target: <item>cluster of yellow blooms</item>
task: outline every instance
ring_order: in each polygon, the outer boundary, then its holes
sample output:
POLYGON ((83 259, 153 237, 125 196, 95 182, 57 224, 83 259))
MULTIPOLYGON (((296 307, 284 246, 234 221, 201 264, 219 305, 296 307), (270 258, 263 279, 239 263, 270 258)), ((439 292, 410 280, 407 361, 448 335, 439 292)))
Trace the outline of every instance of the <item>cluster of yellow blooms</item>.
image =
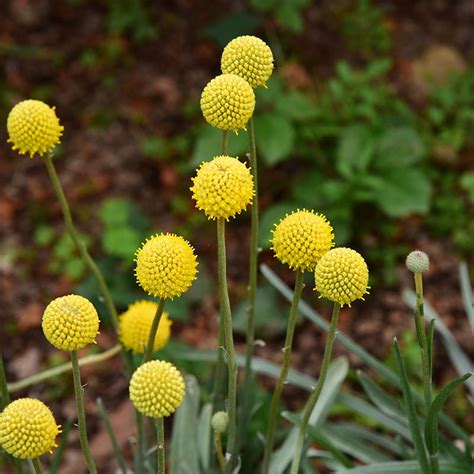
MULTIPOLYGON (((298 210, 284 217, 273 229, 272 246, 277 258, 295 271, 315 271, 316 289, 322 296, 341 305, 350 305, 355 299, 362 299, 367 290, 368 270, 364 260, 355 250, 344 248, 334 248, 334 236, 332 228, 325 216, 308 210, 298 210)), ((265 85, 273 70, 273 58, 270 48, 259 38, 244 36, 231 41, 224 50, 221 63, 223 74, 210 81, 202 91, 201 106, 204 117, 213 127, 235 131, 245 127, 254 112, 255 100, 253 88, 265 85)), ((146 240, 137 251, 135 275, 139 284, 150 296, 165 299, 177 297, 189 289, 197 275, 197 258, 191 245, 179 235, 161 233, 146 240)), ((229 219, 244 210, 251 204, 255 192, 252 174, 245 164, 231 156, 217 156, 199 166, 190 189, 197 208, 203 211, 209 219, 229 219)), ((35 458, 51 450, 55 445, 55 438, 60 431, 50 410, 40 400, 20 399, 9 404, 0 415, 0 443, 7 452, 18 458, 35 458)), ((66 351, 76 351, 95 341, 99 327, 98 314, 91 302, 79 295, 68 295, 53 300, 44 311, 42 327, 47 340, 57 348, 66 351)), ((185 391, 185 383, 178 369, 167 361, 153 360, 142 365, 134 372, 130 384, 130 398, 137 410, 149 417, 160 418, 172 414, 182 402, 185 391)), ((10 113, 7 124, 10 142, 15 150, 32 155, 50 152, 60 140, 63 130, 53 108, 37 100, 26 100, 16 105, 10 113)), ((124 348, 135 353, 144 353, 158 305, 150 301, 140 301, 133 304, 119 317, 119 338, 124 348)), ((161 317, 153 347, 154 352, 163 347, 169 339, 171 322, 165 312, 161 317)))

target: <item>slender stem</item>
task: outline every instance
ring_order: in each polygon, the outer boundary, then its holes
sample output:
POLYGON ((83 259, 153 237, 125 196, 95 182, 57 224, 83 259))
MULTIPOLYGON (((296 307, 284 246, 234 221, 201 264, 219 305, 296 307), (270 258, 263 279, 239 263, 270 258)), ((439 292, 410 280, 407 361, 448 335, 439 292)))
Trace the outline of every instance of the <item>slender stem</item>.
POLYGON ((112 322, 115 328, 118 329, 118 320, 117 313, 110 294, 103 276, 81 239, 77 230, 74 225, 69 205, 59 180, 50 154, 46 154, 44 160, 54 189, 62 210, 66 227, 80 254, 89 269, 95 276, 112 322))
POLYGON ((222 218, 217 218, 217 225, 218 257, 218 275, 219 297, 224 329, 225 342, 227 358, 228 378, 227 410, 229 417, 227 444, 227 451, 225 473, 231 473, 235 455, 236 429, 236 402, 237 380, 237 369, 232 330, 232 317, 227 285, 226 259, 225 236, 225 220, 222 218))
POLYGON ((71 351, 71 356, 74 386, 77 409, 80 438, 81 447, 90 473, 93 474, 97 474, 97 470, 91 455, 87 437, 87 432, 85 415, 83 394, 83 390, 81 382, 77 353, 76 351, 71 351))
POLYGON ((310 417, 322 391, 326 379, 332 352, 334 342, 336 335, 336 330, 340 312, 340 306, 338 303, 334 303, 331 321, 327 336, 326 344, 319 378, 315 387, 312 391, 305 407, 301 424, 299 429, 293 460, 291 467, 291 474, 298 474, 304 445, 306 430, 310 417))
POLYGON ((223 453, 222 443, 221 438, 221 433, 217 431, 214 431, 215 446, 219 465, 222 473, 226 472, 225 471, 225 459, 223 453))
POLYGON ((114 453, 119 465, 121 470, 123 474, 127 474, 127 468, 125 460, 122 453, 117 439, 113 430, 103 402, 101 398, 97 398, 97 403, 98 411, 105 429, 108 434, 111 441, 114 453))
POLYGON ((35 459, 31 459, 34 469, 36 474, 44 474, 44 471, 41 463, 40 458, 33 458, 35 459))
MULTIPOLYGON (((63 373, 70 371, 72 368, 71 362, 67 362, 60 365, 46 370, 7 385, 9 392, 15 392, 63 373)), ((117 344, 110 349, 101 353, 78 358, 78 363, 80 367, 97 363, 104 361, 114 356, 120 352, 121 346, 117 344)))
POLYGON ((152 324, 149 335, 146 349, 142 364, 150 360, 153 353, 154 344, 156 335, 163 312, 164 307, 166 299, 160 298, 152 324))
POLYGON ((280 374, 276 384, 272 398, 269 416, 269 420, 266 439, 263 465, 262 470, 262 474, 268 474, 274 442, 274 437, 277 424, 279 418, 278 409, 280 402, 281 395, 290 367, 292 346, 294 333, 298 311, 298 307, 304 285, 303 272, 299 270, 296 274, 295 288, 294 290, 286 332, 285 345, 283 349, 284 355, 283 363, 280 374))
POLYGON ((0 413, 10 401, 9 392, 7 383, 5 370, 3 360, 3 356, 0 352, 0 413))
POLYGON ((247 310, 246 335, 246 344, 244 374, 242 390, 242 415, 240 419, 239 430, 238 445, 244 439, 244 430, 248 423, 251 410, 249 404, 251 399, 250 394, 250 386, 252 375, 251 365, 254 347, 255 333, 255 326, 254 322, 258 269, 258 247, 259 225, 258 200, 258 179, 257 156, 253 118, 251 118, 248 124, 249 146, 250 165, 253 178, 254 190, 255 191, 251 211, 251 239, 250 244, 249 267, 248 301, 247 310))
POLYGON ((156 419, 157 435, 157 467, 158 465, 157 472, 159 474, 165 474, 165 449, 164 428, 164 424, 163 417, 159 417, 161 418, 156 419))
POLYGON ((135 416, 137 431, 137 437, 135 453, 134 459, 135 463, 135 469, 138 474, 142 472, 144 464, 146 448, 146 437, 144 421, 144 416, 137 410, 135 410, 135 416))
MULTIPOLYGON (((218 328, 218 339, 217 358, 214 387, 213 396, 213 411, 214 413, 224 408, 225 388, 225 370, 224 363, 225 341, 222 315, 220 314, 218 328)), ((224 155, 228 155, 228 132, 224 130, 222 131, 221 154, 224 155)))
MULTIPOLYGON (((414 276, 416 296, 415 323, 422 364, 422 376, 424 395, 424 407, 425 415, 428 413, 432 402, 432 351, 429 346, 424 323, 424 309, 422 273, 415 271, 414 276)), ((439 474, 439 466, 438 453, 436 448, 436 452, 430 453, 430 469, 433 474, 439 474)))

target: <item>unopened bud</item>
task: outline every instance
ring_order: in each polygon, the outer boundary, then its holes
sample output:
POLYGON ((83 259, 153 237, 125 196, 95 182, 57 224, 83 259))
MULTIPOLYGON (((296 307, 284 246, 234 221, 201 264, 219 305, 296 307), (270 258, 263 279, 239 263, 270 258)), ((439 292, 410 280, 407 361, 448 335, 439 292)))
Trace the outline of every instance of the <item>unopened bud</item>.
POLYGON ((428 271, 430 262, 428 255, 424 252, 419 250, 415 250, 408 255, 406 259, 406 265, 409 270, 414 273, 422 273, 428 271))

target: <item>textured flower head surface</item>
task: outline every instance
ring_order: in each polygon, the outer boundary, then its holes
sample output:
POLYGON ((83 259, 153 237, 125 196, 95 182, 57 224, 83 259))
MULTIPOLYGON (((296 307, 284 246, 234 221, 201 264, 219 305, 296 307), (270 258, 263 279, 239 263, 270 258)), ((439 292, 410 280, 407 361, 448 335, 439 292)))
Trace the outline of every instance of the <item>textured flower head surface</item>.
POLYGON ((224 130, 238 131, 239 129, 244 128, 254 112, 255 104, 255 96, 252 88, 247 81, 234 74, 222 74, 211 80, 205 87, 202 93, 200 103, 202 112, 207 122, 217 128, 224 130))
POLYGON ((292 270, 296 270, 304 271, 308 270, 313 271, 321 257, 334 246, 334 236, 332 228, 329 222, 324 215, 305 210, 298 210, 284 217, 273 229, 272 246, 276 257, 283 263, 287 264, 292 270))
MULTIPOLYGON (((119 320, 119 337, 121 342, 126 349, 138 353, 144 353, 146 348, 151 328, 158 305, 151 301, 138 301, 129 306, 126 312, 120 315, 119 320)), ((164 347, 167 343, 170 337, 172 322, 166 312, 163 312, 158 327, 154 342, 153 351, 155 352, 164 347)))
POLYGON ((168 234, 158 234, 145 241, 138 250, 136 256, 136 267, 135 272, 139 285, 151 296, 162 298, 174 298, 185 292, 196 278, 197 270, 197 260, 192 247, 186 240, 178 235, 168 234))
POLYGON ((333 249, 326 253, 321 259, 317 265, 315 274, 316 284, 316 290, 324 297, 343 306, 346 304, 350 306, 352 302, 358 299, 364 299, 363 296, 368 293, 368 268, 364 259, 358 252, 352 249, 343 247, 333 249))
POLYGON ((267 81, 271 75, 273 70, 273 55, 271 49, 264 41, 257 37, 248 35, 238 37, 229 42, 224 49, 221 60, 221 69, 223 73, 229 73, 238 75, 244 79, 254 88, 261 86, 265 86, 267 81))
POLYGON ((0 444, 6 452, 17 458, 24 459, 33 459, 53 450, 56 446, 55 439, 60 432, 60 426, 57 425, 51 411, 45 404, 38 400, 30 398, 22 398, 14 401, 7 405, 4 410, 0 415, 0 444))
POLYGON ((428 271, 430 263, 428 255, 424 251, 416 250, 411 252, 406 258, 406 265, 409 270, 414 273, 423 273, 428 271))
POLYGON ((42 320, 42 326, 45 336, 52 345, 59 349, 67 351, 75 351, 95 342, 99 327, 99 318, 96 309, 90 301, 82 296, 72 294, 54 299, 45 309, 42 320))
POLYGON ((202 163, 196 173, 196 177, 192 178, 193 186, 190 188, 193 193, 193 198, 196 202, 196 207, 204 212, 209 219, 223 218, 227 220, 244 210, 252 201, 254 193, 254 187, 252 175, 246 165, 235 158, 228 156, 217 156, 210 161, 202 163))
POLYGON ((13 150, 18 150, 20 154, 29 154, 31 158, 37 152, 40 156, 50 151, 59 143, 64 127, 60 125, 58 117, 56 115, 54 107, 52 108, 43 102, 36 100, 26 100, 15 105, 9 114, 7 121, 7 128, 9 136, 8 142, 12 144, 13 150))
POLYGON ((185 385, 183 377, 177 368, 169 362, 157 360, 153 360, 142 365, 134 372, 130 382, 130 397, 133 404, 138 411, 146 416, 154 418, 159 418, 167 416, 175 412, 182 402, 185 392, 185 385))

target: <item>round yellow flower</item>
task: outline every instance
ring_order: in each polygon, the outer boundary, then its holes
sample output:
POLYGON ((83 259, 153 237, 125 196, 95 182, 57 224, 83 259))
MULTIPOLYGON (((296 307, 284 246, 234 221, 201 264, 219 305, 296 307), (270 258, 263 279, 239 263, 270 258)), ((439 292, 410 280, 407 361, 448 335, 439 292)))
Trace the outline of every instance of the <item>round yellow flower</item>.
POLYGON ((363 297, 368 291, 368 268, 364 259, 359 253, 352 249, 343 247, 333 249, 326 253, 317 264, 315 273, 316 289, 322 297, 324 297, 343 306, 345 304, 349 305, 357 299, 364 299, 363 297))
POLYGON ((207 84, 202 93, 200 103, 202 112, 207 122, 218 129, 236 131, 245 127, 247 123, 252 116, 255 106, 255 96, 252 88, 247 81, 234 74, 223 74, 214 78, 207 84))
POLYGON ((90 301, 82 296, 72 294, 54 299, 45 309, 42 320, 42 326, 45 336, 52 345, 59 349, 67 351, 75 351, 80 349, 91 343, 95 343, 95 338, 98 333, 99 325, 99 318, 96 310, 90 301))
POLYGON ((31 157, 37 153, 40 155, 50 151, 59 143, 64 127, 60 125, 58 117, 56 115, 54 107, 52 108, 43 102, 36 100, 26 100, 15 105, 9 114, 7 121, 7 128, 9 136, 8 142, 12 144, 13 150, 18 150, 20 154, 28 153, 31 157))
POLYGON ((135 273, 139 284, 151 296, 162 298, 173 298, 180 295, 188 289, 196 278, 197 268, 197 260, 192 247, 186 240, 179 236, 172 234, 158 234, 145 241, 137 251, 135 273))
POLYGON ((334 235, 330 224, 324 215, 305 210, 298 210, 288 215, 280 221, 273 231, 272 246, 276 256, 282 263, 286 263, 291 269, 296 270, 304 271, 308 270, 312 271, 322 256, 334 246, 334 235))
POLYGON ((24 459, 33 459, 53 450, 56 446, 55 441, 56 436, 60 433, 60 427, 56 423, 52 413, 48 407, 39 400, 28 398, 22 398, 14 401, 7 405, 4 410, 0 415, 0 444, 6 452, 17 458, 24 459))
MULTIPOLYGON (((139 301, 132 304, 119 318, 119 337, 121 342, 126 349, 138 353, 144 353, 147 345, 150 332, 158 304, 151 301, 139 301)), ((166 312, 163 312, 158 327, 154 342, 153 351, 156 352, 167 344, 170 336, 172 322, 166 312)))
POLYGON ((253 178, 249 170, 244 163, 235 158, 228 156, 217 156, 210 161, 202 163, 197 172, 196 177, 192 178, 194 185, 190 188, 193 193, 193 198, 196 202, 196 207, 204 212, 210 219, 234 217, 238 213, 245 209, 252 201, 254 190, 253 178))
POLYGON ((224 49, 221 60, 221 68, 223 73, 230 73, 238 75, 244 79, 254 88, 261 86, 265 86, 267 81, 271 75, 273 70, 273 55, 271 49, 264 41, 257 37, 253 36, 241 36, 230 41, 224 49))
POLYGON ((154 360, 141 365, 134 373, 130 382, 130 397, 133 404, 138 411, 146 416, 154 418, 160 418, 172 414, 180 405, 183 399, 185 391, 185 384, 182 375, 174 365, 165 361, 154 360))

